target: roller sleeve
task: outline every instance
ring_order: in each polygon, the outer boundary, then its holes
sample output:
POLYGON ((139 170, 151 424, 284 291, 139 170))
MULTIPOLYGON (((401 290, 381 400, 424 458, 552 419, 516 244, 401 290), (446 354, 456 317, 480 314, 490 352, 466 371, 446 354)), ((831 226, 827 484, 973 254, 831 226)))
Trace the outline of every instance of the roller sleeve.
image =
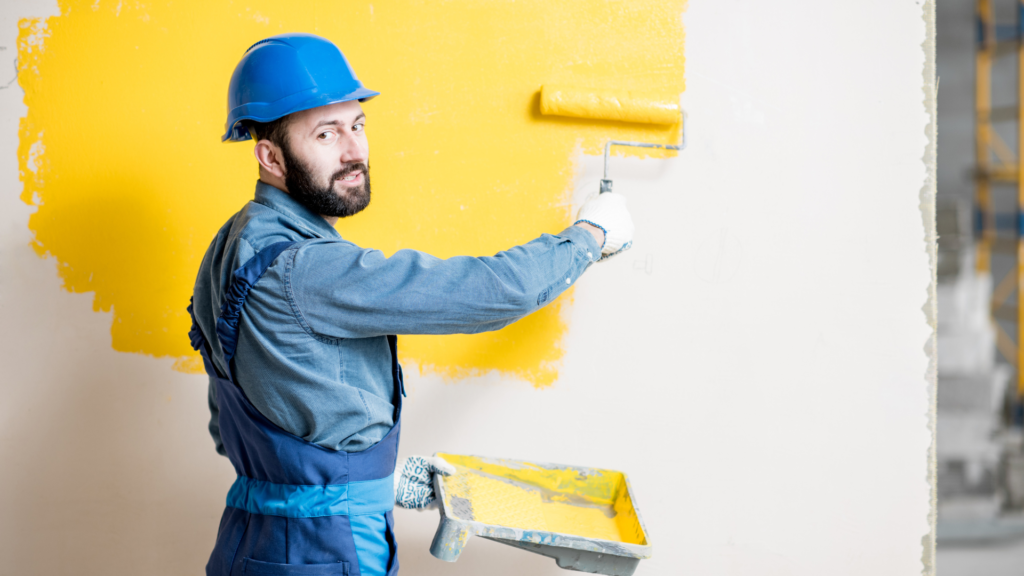
POLYGON ((681 119, 679 103, 671 99, 625 90, 593 90, 554 85, 546 85, 541 88, 540 105, 542 114, 650 124, 671 125, 679 123, 681 119))

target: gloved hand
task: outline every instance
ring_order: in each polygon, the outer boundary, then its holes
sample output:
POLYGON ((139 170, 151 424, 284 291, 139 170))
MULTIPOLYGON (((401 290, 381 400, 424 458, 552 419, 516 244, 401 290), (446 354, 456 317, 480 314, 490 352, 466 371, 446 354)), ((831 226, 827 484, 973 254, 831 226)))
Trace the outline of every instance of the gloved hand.
POLYGON ((631 248, 634 231, 634 225, 631 217, 626 207, 626 198, 614 192, 592 195, 581 207, 578 213, 576 223, 584 222, 602 229, 605 234, 605 241, 602 251, 602 261, 631 248))
POLYGON ((435 498, 433 478, 434 474, 448 476, 456 472, 455 467, 439 457, 410 456, 395 469, 401 472, 395 476, 395 503, 405 508, 422 509, 434 502, 435 498))

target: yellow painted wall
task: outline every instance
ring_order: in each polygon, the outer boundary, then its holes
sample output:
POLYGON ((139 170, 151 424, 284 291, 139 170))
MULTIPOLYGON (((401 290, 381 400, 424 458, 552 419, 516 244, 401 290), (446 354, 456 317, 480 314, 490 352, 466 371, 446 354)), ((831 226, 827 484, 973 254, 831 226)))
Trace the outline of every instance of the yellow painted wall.
MULTIPOLYGON (((342 48, 365 85, 383 93, 367 105, 374 198, 367 212, 338 222, 343 237, 388 253, 411 247, 441 256, 490 254, 570 224, 574 159, 580 151, 596 155, 605 139, 622 138, 669 142, 679 138, 675 128, 545 117, 539 115, 537 91, 545 83, 642 90, 677 95, 684 90, 681 17, 686 0, 573 1, 569 2, 470 0, 443 2, 342 2, 290 1, 240 2, 88 0, 60 2, 61 16, 20 22, 19 77, 29 114, 21 121, 19 154, 24 201, 39 207, 29 222, 38 254, 54 256, 67 290, 95 293, 94 309, 113 312, 112 343, 115 350, 179 359, 179 370, 202 370, 188 343, 186 305, 201 257, 217 228, 251 197, 257 173, 251 143, 222 144, 227 81, 243 50, 263 36, 302 30, 331 38, 342 48)), ((562 353, 559 343, 566 331, 564 299, 501 331, 484 335, 401 338, 403 359, 454 379, 498 369, 541 386, 554 382, 562 353)))

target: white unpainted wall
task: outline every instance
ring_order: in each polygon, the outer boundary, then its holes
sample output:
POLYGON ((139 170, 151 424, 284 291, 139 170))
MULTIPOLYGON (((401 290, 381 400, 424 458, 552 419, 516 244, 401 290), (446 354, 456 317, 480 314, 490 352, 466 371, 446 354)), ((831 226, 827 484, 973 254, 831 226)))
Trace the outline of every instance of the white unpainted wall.
MULTIPOLYGON (((495 374, 451 385, 408 369, 410 392, 403 431, 402 455, 446 451, 613 468, 629 472, 655 551, 638 569, 640 575, 909 575, 932 571, 931 417, 934 385, 930 246, 933 196, 930 3, 919 1, 693 0, 685 14, 689 148, 675 160, 615 160, 616 189, 629 197, 638 229, 633 251, 589 271, 576 290, 564 367, 557 385, 545 391, 495 374)), ((91 311, 92 295, 63 292, 52 260, 40 259, 30 250, 29 207, 18 200, 17 129, 25 110, 17 82, 0 91, 0 431, 0 572, 15 574, 197 574, 206 563, 233 471, 213 450, 206 432, 205 378, 171 371, 171 361, 114 352, 110 346, 111 315, 91 311)), ((403 574, 562 575, 553 561, 482 540, 470 541, 457 564, 438 562, 427 553, 437 512, 396 512, 403 574)), ((0 87, 13 75, 18 18, 56 12, 49 1, 35 0, 0 5, 0 87)), ((599 159, 582 158, 579 188, 599 178, 599 159)))

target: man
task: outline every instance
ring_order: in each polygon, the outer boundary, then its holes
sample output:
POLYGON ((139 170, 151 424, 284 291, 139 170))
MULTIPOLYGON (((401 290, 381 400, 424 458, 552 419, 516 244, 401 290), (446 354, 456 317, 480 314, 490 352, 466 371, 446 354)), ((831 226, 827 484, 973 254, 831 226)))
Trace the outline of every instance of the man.
POLYGON ((231 77, 226 140, 253 140, 260 171, 254 198, 221 228, 204 256, 194 287, 192 345, 202 353, 209 379, 210 430, 219 453, 229 457, 239 476, 229 492, 215 547, 207 566, 207 574, 336 574, 373 576, 398 573, 391 509, 395 503, 420 508, 432 500, 432 473, 454 471, 440 459, 410 457, 397 483, 394 479, 403 391, 394 335, 469 333, 497 330, 551 302, 597 260, 629 247, 634 226, 620 196, 605 193, 585 203, 576 225, 490 257, 440 259, 409 249, 390 256, 346 242, 334 228, 338 219, 358 213, 370 203, 369 151, 361 102, 379 94, 362 86, 338 48, 322 37, 288 33, 263 40, 248 49, 231 77))

